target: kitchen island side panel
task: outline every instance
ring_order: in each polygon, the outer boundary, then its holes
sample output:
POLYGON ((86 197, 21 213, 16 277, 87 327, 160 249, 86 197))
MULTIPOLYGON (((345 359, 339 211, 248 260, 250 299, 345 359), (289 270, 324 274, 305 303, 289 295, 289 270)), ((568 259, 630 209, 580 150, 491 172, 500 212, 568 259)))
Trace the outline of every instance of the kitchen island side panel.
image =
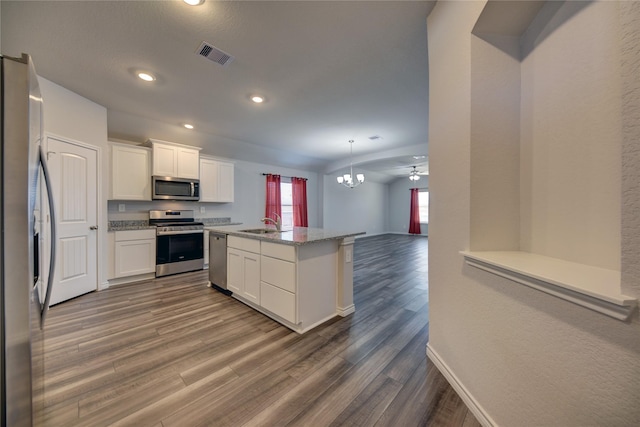
POLYGON ((337 310, 337 289, 338 257, 339 241, 331 240, 297 247, 298 253, 297 278, 298 287, 297 291, 299 320, 302 324, 303 329, 336 316, 337 310))

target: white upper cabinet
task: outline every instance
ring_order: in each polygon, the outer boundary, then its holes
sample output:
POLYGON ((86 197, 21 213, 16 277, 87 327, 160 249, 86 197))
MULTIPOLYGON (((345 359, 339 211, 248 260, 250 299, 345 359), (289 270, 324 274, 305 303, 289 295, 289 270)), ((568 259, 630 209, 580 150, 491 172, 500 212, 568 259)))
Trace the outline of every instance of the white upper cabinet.
POLYGON ((184 178, 190 178, 199 179, 199 150, 181 147, 177 147, 177 177, 184 178))
POLYGON ((110 200, 151 200, 151 183, 150 156, 151 150, 147 148, 123 144, 111 143, 112 152, 111 185, 111 189, 110 200))
POLYGON ((150 139, 149 142, 152 146, 153 150, 153 158, 152 167, 154 176, 161 176, 192 179, 199 179, 199 148, 193 147, 162 141, 150 139))
POLYGON ((177 149, 174 147, 162 144, 153 144, 153 176, 162 176, 177 177, 177 149))
POLYGON ((200 202, 234 202, 234 166, 232 163, 224 162, 204 157, 200 157, 200 202))
POLYGON ((234 165, 231 163, 219 162, 218 169, 218 197, 220 202, 234 202, 234 165))

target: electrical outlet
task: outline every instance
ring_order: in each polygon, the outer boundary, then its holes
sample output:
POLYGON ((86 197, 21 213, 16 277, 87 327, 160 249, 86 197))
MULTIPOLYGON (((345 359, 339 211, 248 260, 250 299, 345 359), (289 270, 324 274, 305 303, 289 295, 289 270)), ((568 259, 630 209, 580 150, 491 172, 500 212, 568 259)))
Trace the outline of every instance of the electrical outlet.
POLYGON ((119 204, 118 207, 118 211, 121 212, 125 212, 125 204, 119 204))
POLYGON ((200 213, 205 213, 205 206, 200 206, 200 213))
POLYGON ((348 263, 352 262, 352 251, 351 249, 347 249, 345 252, 345 259, 346 263, 348 263))

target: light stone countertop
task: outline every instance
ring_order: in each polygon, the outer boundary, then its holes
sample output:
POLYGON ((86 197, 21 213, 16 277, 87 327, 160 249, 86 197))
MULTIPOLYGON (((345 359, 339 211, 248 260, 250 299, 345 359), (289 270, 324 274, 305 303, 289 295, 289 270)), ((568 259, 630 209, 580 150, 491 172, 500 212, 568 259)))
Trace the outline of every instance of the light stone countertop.
POLYGON ((108 232, 121 231, 141 230, 148 229, 154 229, 157 227, 149 225, 149 220, 117 220, 115 221, 109 221, 108 228, 108 232))
MULTIPOLYGON (((108 220, 108 232, 138 230, 151 229, 155 229, 156 225, 150 225, 148 220, 108 220)), ((221 218, 195 218, 195 222, 202 222, 206 228, 212 227, 212 229, 216 229, 220 226, 242 224, 238 222, 232 222, 229 217, 223 217, 221 218)))
POLYGON ((294 227, 293 230, 263 234, 257 234, 245 232, 241 230, 262 229, 266 228, 275 229, 272 227, 265 227, 263 223, 258 225, 243 225, 227 226, 205 227, 206 230, 218 232, 240 237, 296 246, 317 242, 332 240, 340 240, 347 237, 351 237, 366 234, 362 231, 337 231, 318 228, 298 227, 294 227))

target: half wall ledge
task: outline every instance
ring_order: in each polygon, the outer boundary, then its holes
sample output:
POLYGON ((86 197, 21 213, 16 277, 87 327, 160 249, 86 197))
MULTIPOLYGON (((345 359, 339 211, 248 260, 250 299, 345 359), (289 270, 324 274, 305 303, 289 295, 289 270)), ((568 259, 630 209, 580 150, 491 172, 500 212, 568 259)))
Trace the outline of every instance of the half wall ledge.
POLYGON ((461 251, 467 264, 499 276, 557 297, 622 321, 627 321, 630 317, 638 304, 638 300, 621 294, 620 287, 620 272, 572 262, 522 251, 461 251))

